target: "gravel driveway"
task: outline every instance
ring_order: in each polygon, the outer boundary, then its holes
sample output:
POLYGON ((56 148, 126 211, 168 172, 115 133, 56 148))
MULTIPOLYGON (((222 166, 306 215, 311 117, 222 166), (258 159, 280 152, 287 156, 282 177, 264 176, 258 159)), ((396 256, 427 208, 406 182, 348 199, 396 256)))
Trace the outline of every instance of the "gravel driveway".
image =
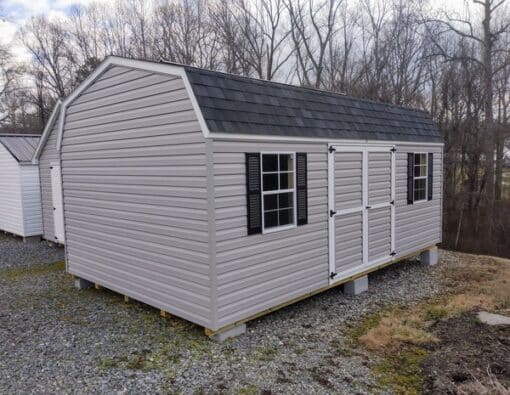
MULTIPOLYGON (((344 333, 365 315, 390 304, 411 304, 437 293, 436 270, 411 261, 384 269, 370 276, 370 292, 356 297, 344 296, 339 287, 248 323, 248 334, 218 345, 205 337, 201 328, 180 319, 159 317, 157 310, 136 302, 126 304, 121 296, 105 290, 75 290, 70 276, 64 273, 62 262, 24 269, 0 269, 0 393, 97 393, 101 392, 204 393, 218 392, 250 394, 255 393, 365 393, 380 389, 369 374, 369 365, 375 361, 352 345, 344 333)), ((41 243, 38 251, 30 248, 30 259, 25 259, 25 253, 18 253, 23 262, 49 261, 48 249, 41 243)), ((3 248, 12 244, 1 240, 0 251, 3 260, 3 248)))

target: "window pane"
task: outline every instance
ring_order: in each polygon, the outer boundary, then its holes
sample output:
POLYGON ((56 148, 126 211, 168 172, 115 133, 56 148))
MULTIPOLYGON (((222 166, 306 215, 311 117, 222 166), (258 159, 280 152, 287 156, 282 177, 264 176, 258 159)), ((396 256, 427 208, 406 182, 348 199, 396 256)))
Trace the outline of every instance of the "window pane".
POLYGON ((415 166, 414 169, 414 175, 415 177, 426 176, 426 167, 425 165, 421 165, 419 166, 415 166))
POLYGON ((292 155, 288 154, 280 154, 280 171, 292 171, 293 169, 293 159, 292 155))
POLYGON ((293 210, 292 208, 290 209, 279 210, 279 225, 281 226, 291 224, 294 222, 293 219, 293 210))
POLYGON ((426 196, 426 180, 424 179, 420 179, 418 180, 414 180, 414 200, 417 201, 424 200, 426 196))
POLYGON ((415 161, 415 165, 425 165, 426 163, 426 154, 416 154, 414 155, 415 161))
POLYGON ((264 222, 265 228, 269 228, 278 226, 278 212, 277 210, 275 211, 265 212, 264 215, 264 222))
POLYGON ((266 191, 277 190, 278 188, 278 174, 264 174, 263 177, 263 190, 266 191))
POLYGON ((293 193, 291 192, 287 193, 282 193, 278 195, 279 202, 279 206, 277 206, 281 209, 286 208, 292 208, 293 204, 293 193))
POLYGON ((280 176, 280 189, 289 189, 293 188, 293 184, 294 174, 293 172, 288 172, 290 173, 281 173, 280 176))
POLYGON ((278 155, 274 154, 265 154, 262 159, 263 161, 263 172, 273 172, 278 171, 278 155))
POLYGON ((265 195, 264 198, 264 210, 267 211, 272 210, 276 210, 278 207, 278 195, 276 194, 273 194, 269 195, 265 195))

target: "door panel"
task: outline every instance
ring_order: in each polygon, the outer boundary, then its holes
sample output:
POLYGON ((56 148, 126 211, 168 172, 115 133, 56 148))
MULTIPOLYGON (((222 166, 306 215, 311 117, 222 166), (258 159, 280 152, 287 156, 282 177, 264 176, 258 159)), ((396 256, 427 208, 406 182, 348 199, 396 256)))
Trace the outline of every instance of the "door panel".
POLYGON ((339 152, 335 158, 335 205, 336 211, 341 211, 354 208, 361 208, 363 203, 362 198, 362 152, 339 152))
POLYGON ((368 210, 368 260, 370 262, 389 256, 391 252, 391 225, 390 218, 391 214, 389 205, 381 208, 368 210))
POLYGON ((368 205, 371 206, 379 204, 389 203, 391 199, 391 152, 368 152, 368 205))
POLYGON ((339 273, 350 268, 358 266, 363 263, 363 245, 362 214, 361 209, 360 211, 348 214, 339 215, 335 217, 335 249, 336 253, 335 268, 335 272, 339 273))
POLYGON ((62 193, 62 189, 61 174, 60 165, 56 164, 51 164, 51 172, 52 198, 53 210, 54 228, 54 232, 56 241, 63 243, 64 241, 64 223, 63 212, 62 193))

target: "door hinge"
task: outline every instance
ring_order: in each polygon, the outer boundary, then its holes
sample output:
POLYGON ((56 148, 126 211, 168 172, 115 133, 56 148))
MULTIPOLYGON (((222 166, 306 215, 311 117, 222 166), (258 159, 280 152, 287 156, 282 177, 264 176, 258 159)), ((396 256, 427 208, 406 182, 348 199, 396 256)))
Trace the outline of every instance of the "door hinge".
POLYGON ((333 210, 330 210, 329 213, 330 217, 333 217, 337 212, 333 210))
POLYGON ((395 205, 393 204, 395 203, 393 199, 391 202, 390 200, 390 204, 393 205, 395 205))
POLYGON ((330 275, 330 279, 334 279, 335 276, 337 276, 337 273, 333 272, 331 272, 330 275))
POLYGON ((337 150, 332 146, 330 146, 328 150, 330 154, 331 153, 333 153, 337 150))
POLYGON ((56 210, 56 207, 53 207, 53 210, 56 210))
POLYGON ((393 250, 390 254, 391 256, 395 256, 396 254, 395 250, 394 252, 393 250))
POLYGON ((369 209, 373 208, 371 207, 373 206, 368 205, 364 208, 369 209))
POLYGON ((389 150, 392 152, 396 152, 397 150, 398 149, 394 146, 389 150))

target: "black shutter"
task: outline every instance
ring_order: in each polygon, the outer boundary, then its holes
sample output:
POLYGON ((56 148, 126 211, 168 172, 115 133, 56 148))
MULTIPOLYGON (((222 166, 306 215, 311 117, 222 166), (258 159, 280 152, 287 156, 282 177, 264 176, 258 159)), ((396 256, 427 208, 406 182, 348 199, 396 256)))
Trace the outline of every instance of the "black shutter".
POLYGON ((260 153, 245 153, 246 161, 246 178, 247 200, 247 227, 248 235, 262 233, 261 192, 260 158, 260 153))
POLYGON ((414 153, 408 153, 408 161, 407 165, 408 169, 407 174, 407 203, 409 204, 413 204, 414 200, 414 153))
POLYGON ((302 225, 307 224, 308 211, 307 180, 307 153, 296 153, 296 177, 297 183, 296 187, 297 197, 297 225, 302 225))
POLYGON ((427 200, 432 200, 433 196, 433 155, 432 153, 428 153, 428 193, 427 200))

